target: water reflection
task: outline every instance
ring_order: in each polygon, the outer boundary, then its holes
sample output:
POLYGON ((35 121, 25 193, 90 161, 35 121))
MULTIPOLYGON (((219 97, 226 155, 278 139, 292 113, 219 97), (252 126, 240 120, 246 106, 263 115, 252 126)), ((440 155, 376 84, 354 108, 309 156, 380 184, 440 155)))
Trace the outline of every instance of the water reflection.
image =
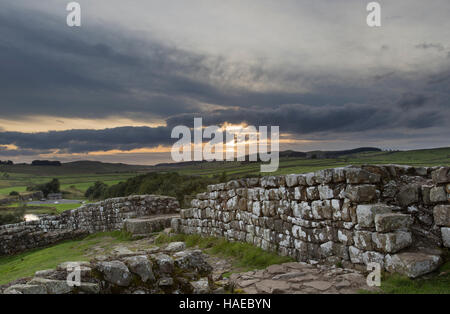
POLYGON ((37 215, 33 214, 28 214, 24 215, 24 217, 25 221, 34 221, 39 220, 39 217, 37 215))

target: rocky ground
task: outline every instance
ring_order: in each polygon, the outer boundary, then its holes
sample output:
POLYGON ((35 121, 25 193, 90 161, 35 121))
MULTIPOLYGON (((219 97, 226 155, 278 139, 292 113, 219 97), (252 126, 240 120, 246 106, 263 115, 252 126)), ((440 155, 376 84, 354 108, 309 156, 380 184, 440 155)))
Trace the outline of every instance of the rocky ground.
POLYGON ((300 262, 292 262, 279 265, 272 265, 263 270, 251 271, 243 273, 238 273, 230 275, 230 280, 235 291, 240 291, 251 294, 271 294, 275 293, 290 294, 317 294, 321 293, 334 294, 357 293, 362 290, 368 290, 375 291, 378 289, 367 286, 365 276, 359 272, 355 270, 324 266, 316 266, 300 262))
POLYGON ((233 266, 233 259, 209 255, 197 249, 187 249, 183 242, 175 242, 158 246, 154 244, 155 236, 123 243, 113 247, 95 246, 86 253, 91 262, 81 262, 83 286, 74 288, 68 286, 65 280, 67 276, 69 263, 63 263, 55 269, 38 271, 33 278, 23 278, 0 288, 2 293, 231 293, 247 293, 251 294, 280 293, 298 294, 317 293, 357 293, 361 290, 375 290, 367 286, 365 275, 355 270, 339 268, 335 266, 314 265, 295 262, 273 265, 261 270, 243 271, 233 266))

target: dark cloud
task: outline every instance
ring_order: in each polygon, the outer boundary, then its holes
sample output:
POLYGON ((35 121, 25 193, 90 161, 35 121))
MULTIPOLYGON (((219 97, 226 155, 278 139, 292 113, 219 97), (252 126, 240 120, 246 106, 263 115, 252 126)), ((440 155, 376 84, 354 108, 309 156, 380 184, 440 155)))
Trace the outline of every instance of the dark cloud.
POLYGON ((168 144, 173 141, 170 137, 170 129, 163 127, 158 127, 154 128, 146 127, 119 127, 110 129, 98 130, 76 130, 56 131, 33 133, 9 132, 0 132, 0 145, 14 144, 22 150, 53 150, 58 149, 64 153, 79 153, 95 151, 106 151, 115 149, 124 150, 131 150, 136 148, 151 147, 168 144))
POLYGON ((404 109, 413 109, 415 108, 424 106, 428 100, 427 96, 408 93, 403 95, 402 96, 399 102, 399 106, 404 109))
POLYGON ((415 46, 415 47, 419 49, 425 49, 423 50, 432 49, 436 49, 437 51, 441 51, 445 50, 445 48, 442 44, 438 43, 422 43, 415 46))

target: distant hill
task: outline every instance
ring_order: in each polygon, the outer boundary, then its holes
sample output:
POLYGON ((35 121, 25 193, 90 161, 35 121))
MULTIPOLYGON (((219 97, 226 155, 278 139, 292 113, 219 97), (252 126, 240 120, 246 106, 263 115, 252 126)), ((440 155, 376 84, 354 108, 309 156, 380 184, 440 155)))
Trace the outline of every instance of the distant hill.
POLYGON ((40 163, 28 164, 0 165, 0 171, 12 173, 38 174, 43 176, 81 174, 96 174, 115 173, 146 172, 151 171, 152 167, 150 166, 130 165, 122 163, 107 163, 96 161, 89 161, 78 161, 58 164, 40 163))
POLYGON ((344 156, 350 155, 367 152, 382 152, 382 150, 378 148, 370 147, 362 147, 360 148, 352 149, 348 150, 330 151, 314 151, 306 152, 306 158, 336 158, 344 156))

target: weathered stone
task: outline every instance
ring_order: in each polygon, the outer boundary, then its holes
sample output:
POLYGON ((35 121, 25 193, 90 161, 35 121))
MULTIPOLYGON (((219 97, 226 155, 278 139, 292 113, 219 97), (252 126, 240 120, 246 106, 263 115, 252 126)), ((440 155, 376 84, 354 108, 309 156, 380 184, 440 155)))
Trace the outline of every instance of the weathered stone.
POLYGON ((319 185, 318 187, 320 199, 322 200, 326 200, 331 199, 334 197, 334 192, 332 188, 331 188, 327 185, 319 185))
POLYGON ((172 242, 170 243, 169 243, 165 250, 169 252, 177 252, 182 251, 186 249, 186 244, 183 242, 172 242))
POLYGON ((97 268, 104 276, 106 281, 107 281, 118 286, 127 286, 131 283, 132 277, 130 272, 127 267, 123 262, 119 261, 112 261, 110 262, 100 262, 97 264, 97 268))
POLYGON ((432 179, 435 184, 446 183, 450 182, 450 167, 442 167, 436 170, 431 173, 432 177, 432 179))
POLYGON ((388 232, 401 230, 405 231, 409 229, 413 221, 412 217, 406 214, 390 213, 383 214, 375 214, 375 226, 377 232, 388 232))
POLYGON ((439 187, 435 187, 431 188, 430 193, 430 201, 434 203, 445 202, 448 200, 447 193, 444 186, 437 186, 439 187))
POLYGON ((79 291, 83 293, 90 294, 99 294, 101 289, 100 288, 99 284, 95 283, 93 283, 81 282, 81 285, 75 288, 79 291))
POLYGON ((394 233, 372 233, 372 240, 375 245, 376 249, 381 251, 385 253, 393 253, 397 252, 402 249, 408 247, 412 244, 412 238, 411 233, 407 232, 399 231, 394 233))
POLYGON ((32 280, 27 283, 27 284, 32 285, 39 285, 45 287, 47 293, 50 294, 66 294, 71 292, 73 288, 69 286, 66 280, 54 280, 42 278, 33 278, 32 280))
POLYGON ((350 259, 353 264, 362 264, 363 262, 363 251, 354 246, 350 246, 349 249, 349 255, 350 259))
POLYGON ((333 212, 331 207, 331 203, 328 199, 323 201, 313 201, 311 204, 312 213, 314 218, 315 219, 319 220, 324 219, 332 219, 333 212))
POLYGON ((191 284, 193 288, 193 293, 196 294, 206 294, 210 292, 210 290, 209 283, 207 278, 206 278, 199 279, 201 280, 191 282, 191 284))
POLYGON ((6 294, 17 294, 17 292, 23 294, 47 294, 47 289, 42 285, 21 284, 17 284, 9 287, 3 292, 6 294))
POLYGON ((169 277, 162 277, 164 278, 160 278, 158 282, 158 286, 163 287, 168 287, 173 286, 174 282, 173 278, 169 277))
POLYGON ((312 201, 313 200, 318 200, 319 198, 319 193, 318 188, 314 186, 315 187, 310 187, 306 188, 306 193, 307 199, 312 201))
POLYGON ((438 205, 434 207, 433 211, 434 221, 436 225, 441 226, 450 227, 450 205, 438 205))
POLYGON ((397 202, 398 202, 400 206, 407 206, 418 202, 419 200, 419 194, 420 186, 419 186, 415 184, 410 184, 402 187, 397 195, 397 202))
POLYGON ((57 272, 57 271, 53 269, 50 269, 46 270, 36 271, 34 276, 36 277, 45 278, 54 276, 57 272))
POLYGON ((289 187, 294 187, 298 185, 298 179, 299 175, 297 174, 289 174, 291 175, 286 175, 286 185, 289 187))
POLYGON ((152 266, 150 262, 147 257, 148 256, 142 255, 140 256, 136 256, 125 258, 125 262, 128 266, 130 271, 136 274, 140 277, 143 282, 147 282, 148 280, 153 281, 155 281, 155 277, 152 270, 152 266))
POLYGON ((379 174, 371 173, 362 169, 358 168, 348 168, 350 169, 346 169, 346 175, 347 183, 352 184, 376 183, 380 182, 381 178, 379 174))
POLYGON ((183 251, 175 253, 174 256, 175 260, 174 261, 175 265, 181 269, 186 270, 196 270, 199 274, 203 275, 208 273, 213 269, 203 258, 203 253, 199 250, 195 250, 193 251, 183 251))
POLYGON ((165 254, 160 253, 155 256, 155 259, 158 266, 160 272, 163 273, 170 273, 173 271, 174 267, 174 260, 169 256, 165 254))
POLYGON ((259 282, 254 285, 259 293, 276 294, 284 293, 288 291, 290 289, 290 285, 286 282, 277 280, 263 280, 259 282))
POLYGON ((392 212, 392 207, 389 206, 384 204, 378 203, 379 204, 359 205, 358 205, 356 209, 357 219, 358 224, 362 227, 373 227, 375 223, 375 216, 379 214, 383 214, 392 212))
POLYGON ((417 252, 405 252, 392 255, 386 255, 385 261, 386 269, 387 271, 400 273, 412 278, 415 278, 420 276, 431 272, 435 270, 439 267, 442 262, 441 256, 417 252))
POLYGON ((384 267, 384 263, 385 255, 378 252, 371 251, 367 251, 363 253, 362 254, 362 260, 365 265, 367 265, 370 263, 376 263, 380 264, 381 269, 382 268, 384 267))
POLYGON ((72 270, 76 267, 89 267, 91 266, 89 262, 85 261, 68 261, 70 262, 65 262, 61 263, 57 266, 57 270, 64 270, 62 271, 72 270))
POLYGON ((443 245, 448 248, 450 248, 450 228, 446 227, 442 227, 441 230, 441 234, 443 242, 443 245))
POLYGON ((376 186, 372 185, 360 185, 356 186, 348 185, 347 186, 345 190, 345 196, 353 202, 371 202, 376 200, 377 196, 376 190, 376 186))
POLYGON ((323 281, 314 281, 310 282, 304 283, 305 286, 311 287, 317 290, 321 291, 325 291, 331 288, 332 286, 333 285, 329 282, 323 281))
POLYGON ((361 250, 367 250, 369 251, 373 250, 372 233, 373 232, 367 231, 355 231, 354 234, 354 246, 361 250))
POLYGON ((266 272, 272 275, 275 275, 285 273, 286 269, 285 266, 281 265, 270 265, 266 270, 266 272))

